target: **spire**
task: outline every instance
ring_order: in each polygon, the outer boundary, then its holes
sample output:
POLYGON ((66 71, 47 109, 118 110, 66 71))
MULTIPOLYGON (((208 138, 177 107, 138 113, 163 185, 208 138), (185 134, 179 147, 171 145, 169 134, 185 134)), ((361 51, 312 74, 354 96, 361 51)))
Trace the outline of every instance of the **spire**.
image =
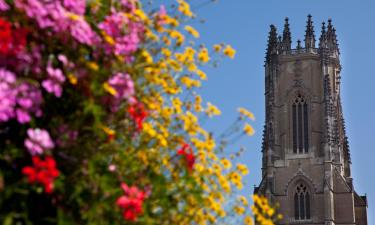
POLYGON ((328 20, 327 35, 327 46, 331 51, 335 51, 339 52, 337 40, 336 30, 333 26, 332 24, 332 20, 330 19, 328 20))
POLYGON ((313 24, 312 17, 309 13, 308 17, 306 29, 305 40, 305 48, 307 49, 311 48, 315 48, 315 37, 313 24))
POLYGON ((291 34, 288 21, 289 21, 289 18, 287 17, 286 16, 285 21, 283 33, 283 50, 285 51, 289 51, 291 48, 291 34))
POLYGON ((322 30, 321 35, 319 41, 320 41, 319 44, 319 48, 326 48, 327 46, 327 35, 326 31, 325 22, 323 22, 322 25, 322 30))
POLYGON ((297 44, 297 48, 299 51, 302 47, 301 46, 301 42, 298 38, 297 44))
POLYGON ((268 43, 266 56, 266 60, 267 62, 271 59, 271 55, 277 54, 277 47, 278 43, 277 32, 276 27, 274 25, 270 25, 270 30, 268 39, 268 43))

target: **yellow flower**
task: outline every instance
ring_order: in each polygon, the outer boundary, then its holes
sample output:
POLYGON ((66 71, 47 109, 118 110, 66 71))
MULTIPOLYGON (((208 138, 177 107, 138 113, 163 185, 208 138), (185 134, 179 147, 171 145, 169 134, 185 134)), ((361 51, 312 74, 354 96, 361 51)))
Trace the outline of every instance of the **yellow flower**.
POLYGON ((220 52, 222 48, 222 45, 218 44, 214 45, 214 51, 216 52, 220 52))
POLYGON ((103 85, 104 90, 110 94, 114 96, 118 95, 117 94, 117 91, 111 86, 110 86, 106 81, 103 85))
POLYGON ((225 169, 230 169, 232 165, 230 161, 230 160, 224 158, 220 161, 221 163, 225 169))
POLYGON ((243 130, 244 130, 244 131, 247 135, 252 136, 254 135, 255 131, 251 125, 246 123, 243 130))
POLYGON ((239 109, 238 107, 238 112, 243 115, 247 117, 252 120, 255 120, 255 118, 254 114, 244 108, 240 107, 239 109))
POLYGON ((144 58, 146 63, 151 64, 153 63, 153 58, 150 53, 146 50, 143 50, 141 54, 144 58))
POLYGON ((98 71, 99 67, 98 64, 97 64, 94 62, 88 62, 86 63, 89 68, 94 71, 98 71))
POLYGON ((236 53, 236 51, 229 45, 227 45, 223 51, 223 53, 227 56, 231 58, 235 58, 234 57, 236 53))
POLYGON ((185 30, 194 37, 196 38, 200 38, 198 37, 200 36, 198 31, 194 28, 191 26, 187 25, 186 27, 185 25, 185 30))
POLYGON ((171 38, 175 39, 176 41, 176 45, 180 45, 184 42, 185 38, 184 35, 182 35, 179 31, 173 30, 169 33, 169 34, 171 38))
POLYGON ((114 45, 115 44, 115 40, 110 36, 108 35, 104 32, 102 32, 103 37, 106 42, 110 45, 114 45))
POLYGON ((201 48, 200 52, 198 54, 198 60, 202 62, 203 63, 207 63, 210 59, 207 48, 201 48))
POLYGON ((147 133, 150 137, 154 137, 157 134, 156 131, 155 131, 150 123, 145 122, 141 125, 143 125, 143 132, 147 133))
POLYGON ((254 225, 253 220, 251 216, 246 216, 244 220, 244 225, 253 225, 253 223, 254 225))
POLYGON ((181 83, 185 85, 188 89, 191 89, 193 87, 200 87, 201 85, 200 81, 198 80, 194 80, 188 77, 188 76, 184 76, 180 78, 181 83))
POLYGON ((188 3, 183 0, 177 0, 178 4, 179 2, 178 10, 186 16, 188 17, 192 17, 193 15, 192 10, 191 12, 190 5, 188 3))
POLYGON ((201 78, 199 79, 206 80, 207 80, 207 76, 206 73, 202 72, 204 71, 198 70, 197 69, 196 74, 201 78))
POLYGON ((249 171, 246 165, 242 164, 237 164, 237 167, 236 167, 239 172, 243 175, 247 175, 249 172, 249 171))
POLYGON ((217 107, 213 105, 209 102, 207 104, 206 114, 210 117, 217 115, 220 115, 221 113, 221 112, 217 107))
POLYGON ((162 54, 167 58, 169 58, 171 55, 172 54, 170 50, 166 48, 162 48, 161 51, 162 54))
POLYGON ((248 201, 246 197, 244 196, 240 196, 242 195, 238 196, 238 200, 245 206, 249 205, 248 204, 248 201))
POLYGON ((182 111, 182 106, 183 104, 179 98, 173 98, 172 101, 172 105, 174 109, 176 114, 180 114, 182 111))
POLYGON ((69 75, 68 73, 68 78, 69 82, 73 85, 76 85, 78 81, 76 76, 70 73, 69 75))
POLYGON ((235 206, 234 208, 234 212, 238 215, 243 215, 245 212, 245 208, 239 206, 235 206))
POLYGON ((102 126, 102 130, 109 136, 114 136, 116 132, 112 129, 110 129, 110 128, 106 126, 102 126))

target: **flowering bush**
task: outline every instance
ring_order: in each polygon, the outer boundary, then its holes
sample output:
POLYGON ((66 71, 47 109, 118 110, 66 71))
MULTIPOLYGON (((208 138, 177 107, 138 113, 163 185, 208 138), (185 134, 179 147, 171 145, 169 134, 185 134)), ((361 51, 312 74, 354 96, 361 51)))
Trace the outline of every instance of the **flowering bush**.
MULTIPOLYGON (((252 223, 246 198, 241 196, 233 203, 237 190, 243 187, 242 176, 249 172, 244 164, 233 165, 232 159, 220 155, 225 146, 224 140, 218 144, 211 134, 199 125, 200 121, 220 114, 220 110, 209 102, 203 107, 203 100, 196 91, 208 76, 200 69, 224 56, 235 57, 235 50, 229 45, 215 45, 211 55, 209 48, 196 45, 193 40, 199 37, 199 32, 189 25, 183 25, 195 17, 188 3, 183 0, 178 0, 174 8, 163 6, 156 10, 144 11, 141 2, 136 0, 103 1, 67 0, 0 0, 0 220, 8 224, 173 224, 215 224, 239 217, 247 224, 252 223)), ((253 135, 254 129, 246 121, 255 119, 251 113, 241 107, 239 119, 235 123, 235 127, 244 126, 240 135, 253 135)), ((221 136, 231 138, 233 127, 221 136)), ((255 214, 270 213, 259 210, 255 214)))

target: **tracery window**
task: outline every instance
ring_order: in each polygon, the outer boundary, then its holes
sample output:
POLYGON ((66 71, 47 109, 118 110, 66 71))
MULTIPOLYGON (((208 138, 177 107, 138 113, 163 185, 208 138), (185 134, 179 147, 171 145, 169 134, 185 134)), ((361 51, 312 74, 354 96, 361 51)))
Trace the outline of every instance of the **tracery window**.
POLYGON ((296 220, 303 220, 310 219, 310 195, 308 190, 306 186, 302 183, 301 183, 297 185, 294 196, 295 217, 296 220))
POLYGON ((292 109, 293 132, 293 152, 302 154, 303 153, 307 153, 308 151, 309 146, 308 129, 308 107, 307 103, 303 97, 302 95, 298 94, 294 101, 293 100, 292 109))

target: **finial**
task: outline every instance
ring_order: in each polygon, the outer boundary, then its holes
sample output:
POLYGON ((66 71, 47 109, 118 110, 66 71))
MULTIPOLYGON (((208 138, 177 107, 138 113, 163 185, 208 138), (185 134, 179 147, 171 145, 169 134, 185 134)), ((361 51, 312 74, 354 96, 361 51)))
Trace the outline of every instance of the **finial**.
POLYGON ((268 40, 267 52, 266 56, 266 60, 269 61, 272 54, 277 54, 277 44, 278 46, 277 32, 276 28, 272 23, 270 26, 270 30, 268 40))
POLYGON ((327 38, 326 29, 325 22, 322 22, 322 28, 321 35, 319 41, 320 41, 319 46, 319 48, 325 48, 327 43, 326 42, 327 38))
POLYGON ((285 21, 283 33, 283 50, 285 51, 289 51, 291 48, 291 34, 288 21, 289 21, 289 18, 287 17, 286 16, 285 21))
POLYGON ((311 48, 315 48, 315 37, 313 23, 311 14, 308 14, 308 19, 306 28, 305 39, 305 48, 307 49, 311 48))

